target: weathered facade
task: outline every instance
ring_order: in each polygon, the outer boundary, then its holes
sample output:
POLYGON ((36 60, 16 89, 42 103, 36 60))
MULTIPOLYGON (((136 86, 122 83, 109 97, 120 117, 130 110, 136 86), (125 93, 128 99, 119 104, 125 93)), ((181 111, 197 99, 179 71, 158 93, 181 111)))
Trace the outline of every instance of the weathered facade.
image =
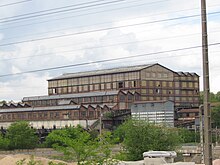
POLYGON ((139 120, 143 120, 154 123, 161 124, 173 127, 174 125, 174 103, 171 101, 143 101, 139 102, 134 102, 134 103, 131 107, 131 114, 132 118, 139 120))
POLYGON ((134 92, 138 92, 140 95, 140 101, 147 101, 172 100, 175 104, 176 107, 180 106, 197 107, 199 104, 199 77, 196 73, 180 72, 175 72, 159 64, 152 64, 148 65, 134 66, 128 67, 111 69, 77 73, 71 74, 64 74, 55 78, 48 80, 48 95, 60 95, 74 93, 81 93, 99 91, 105 91, 120 90, 134 92))
POLYGON ((175 111, 181 108, 191 108, 199 106, 199 77, 196 73, 180 72, 175 72, 159 64, 151 64, 145 65, 133 66, 109 69, 75 73, 64 74, 60 76, 48 80, 48 95, 42 96, 24 97, 21 104, 10 105, 3 104, 0 108, 0 123, 8 123, 19 120, 25 120, 45 126, 44 122, 51 122, 50 126, 60 121, 60 126, 64 126, 65 124, 72 125, 78 121, 83 121, 92 124, 89 120, 95 122, 100 116, 102 114, 108 111, 122 111, 126 112, 131 109, 132 103, 140 101, 151 102, 164 100, 173 102, 175 111))

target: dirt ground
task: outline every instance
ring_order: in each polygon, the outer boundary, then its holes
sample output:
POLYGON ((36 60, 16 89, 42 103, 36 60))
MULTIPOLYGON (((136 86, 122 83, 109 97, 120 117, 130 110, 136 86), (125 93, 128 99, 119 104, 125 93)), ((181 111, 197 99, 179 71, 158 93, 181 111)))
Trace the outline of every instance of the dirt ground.
MULTIPOLYGON (((20 154, 16 155, 0 155, 0 165, 16 165, 16 162, 25 158, 26 162, 27 162, 30 160, 30 156, 28 155, 23 155, 20 154)), ((76 165, 76 163, 68 163, 61 161, 57 160, 53 160, 45 158, 39 157, 34 157, 34 160, 38 161, 38 160, 42 162, 43 164, 44 165, 48 165, 49 162, 52 161, 55 163, 60 163, 58 162, 66 163, 68 165, 76 165)))

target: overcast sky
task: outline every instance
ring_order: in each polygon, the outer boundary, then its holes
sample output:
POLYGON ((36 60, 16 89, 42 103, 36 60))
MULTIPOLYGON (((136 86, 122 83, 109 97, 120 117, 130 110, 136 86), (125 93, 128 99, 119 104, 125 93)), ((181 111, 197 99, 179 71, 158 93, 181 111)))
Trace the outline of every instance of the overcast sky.
MULTIPOLYGON (((175 71, 195 72, 200 75, 200 85, 202 91, 202 60, 201 47, 157 54, 150 54, 152 53, 192 47, 201 45, 200 0, 95 0, 83 0, 79 1, 75 0, 0 0, 0 7, 1 12, 0 17, 0 100, 10 100, 19 101, 25 96, 47 95, 47 79, 58 76, 65 73, 115 67, 130 65, 135 65, 153 63, 159 63, 175 71), (100 63, 96 63, 75 67, 10 76, 2 76, 4 75, 55 67, 85 63, 115 58, 133 56, 136 55, 145 55, 140 57, 100 63)), ((209 44, 220 43, 220 4, 219 0, 207 0, 207 6, 208 20, 209 44)), ((210 78, 210 87, 212 92, 220 91, 219 83, 220 81, 220 56, 218 55, 220 51, 220 44, 209 46, 210 78)))

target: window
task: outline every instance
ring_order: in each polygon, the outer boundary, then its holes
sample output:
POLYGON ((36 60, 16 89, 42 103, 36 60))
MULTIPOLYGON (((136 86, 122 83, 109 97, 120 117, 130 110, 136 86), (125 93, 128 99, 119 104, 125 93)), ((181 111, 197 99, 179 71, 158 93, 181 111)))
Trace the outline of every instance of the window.
POLYGON ((79 116, 79 112, 74 112, 74 116, 77 117, 79 116))
POLYGON ((149 94, 153 94, 153 89, 149 89, 149 94))
POLYGON ((58 118, 60 115, 59 111, 58 113, 57 111, 55 114, 55 118, 56 116, 58 118))
POLYGON ((95 84, 94 87, 95 90, 100 90, 100 85, 99 84, 95 84))
POLYGON ((101 90, 105 90, 105 84, 101 84, 101 90))
POLYGON ((153 81, 149 81, 149 86, 152 87, 153 87, 153 81))
POLYGON ((83 91, 88 91, 88 85, 84 85, 83 87, 83 91))
POLYGON ((71 93, 72 92, 72 88, 70 87, 68 87, 68 93, 71 93))
POLYGON ((89 112, 89 117, 94 117, 94 112, 92 111, 89 112))
POLYGON ((147 93, 146 89, 142 89, 141 92, 142 94, 146 94, 147 93))
POLYGON ((142 81, 141 84, 141 86, 146 87, 146 81, 142 81))
POLYGON ((72 88, 72 92, 75 93, 77 92, 77 86, 73 86, 72 88))
POLYGON ((63 92, 61 93, 65 93, 63 94, 67 93, 67 87, 63 87, 62 90, 63 92))
POLYGON ((109 96, 109 100, 112 101, 114 101, 114 96, 109 96))
POLYGON ((123 82, 118 82, 118 88, 123 88, 123 82))
POLYGON ((178 88, 179 88, 179 82, 175 82, 175 87, 178 88))
POLYGON ((80 93, 82 90, 82 86, 78 86, 79 90, 80 93))
POLYGON ((90 85, 89 87, 91 92, 92 91, 95 89, 93 89, 93 85, 90 85))
POLYGON ((125 96, 124 95, 120 95, 119 98, 120 101, 125 101, 125 96))
POLYGON ((156 89, 155 91, 158 95, 160 93, 160 89, 156 89))
POLYGON ((166 87, 167 86, 167 82, 162 82, 162 87, 166 87))
POLYGON ((102 96, 97 96, 96 99, 98 102, 102 102, 102 96))
POLYGON ((84 102, 90 102, 90 98, 89 97, 85 97, 84 100, 84 102))
POLYGON ((86 117, 86 111, 81 111, 81 117, 86 117))
POLYGON ((111 83, 106 83, 106 89, 111 89, 111 83))
POLYGON ((133 87, 136 87, 137 83, 136 85, 136 81, 133 81, 133 87))
POLYGON ((171 87, 173 86, 173 83, 172 82, 168 82, 168 86, 171 87))
POLYGON ((57 88, 53 88, 52 90, 52 94, 57 94, 57 88))
POLYGON ((133 100, 133 96, 132 95, 128 95, 128 99, 129 101, 133 100))

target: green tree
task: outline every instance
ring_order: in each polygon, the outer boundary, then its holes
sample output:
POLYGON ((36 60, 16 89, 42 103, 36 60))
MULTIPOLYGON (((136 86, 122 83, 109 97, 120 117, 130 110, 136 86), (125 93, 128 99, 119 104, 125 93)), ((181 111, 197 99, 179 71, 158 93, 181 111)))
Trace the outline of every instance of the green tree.
POLYGON ((65 157, 64 156, 65 159, 77 161, 78 164, 100 164, 98 165, 107 164, 111 165, 114 161, 111 157, 111 149, 110 149, 112 141, 111 142, 112 137, 110 132, 103 133, 103 135, 96 138, 92 137, 89 133, 79 126, 75 127, 70 127, 60 130, 55 130, 48 135, 46 139, 47 146, 51 146, 57 150, 58 150, 64 153, 65 157))
POLYGON ((212 121, 216 127, 217 126, 219 129, 220 125, 220 106, 217 106, 213 108, 211 112, 212 120, 212 121))
POLYGON ((91 138, 90 134, 85 131, 80 127, 79 126, 77 127, 70 127, 60 130, 55 130, 48 135, 46 139, 46 143, 50 145, 55 148, 55 149, 63 152, 65 156, 66 159, 71 159, 75 160, 79 164, 84 164, 82 163, 88 160, 95 155, 95 150, 98 146, 96 141, 91 138))
POLYGON ((130 160, 139 160, 143 158, 142 156, 143 152, 145 152, 151 150, 159 150, 157 151, 166 150, 174 150, 177 145, 181 142, 181 139, 176 128, 169 128, 164 126, 152 124, 144 121, 141 121, 129 120, 124 123, 118 128, 117 133, 122 141, 125 151, 123 154, 125 155, 125 159, 130 160))
POLYGON ((1 135, 3 134, 0 134, 0 150, 7 150, 9 146, 9 139, 6 138, 1 135))
POLYGON ((179 137, 181 138, 181 142, 184 143, 190 143, 199 142, 200 138, 199 140, 200 137, 199 132, 191 131, 185 128, 179 128, 178 131, 179 137))
POLYGON ((29 122, 22 121, 18 121, 20 122, 16 122, 10 125, 8 129, 6 134, 6 138, 8 138, 9 142, 9 148, 12 149, 31 149, 36 147, 38 143, 38 138, 35 134, 35 130, 31 128, 30 127, 28 123, 29 122))

